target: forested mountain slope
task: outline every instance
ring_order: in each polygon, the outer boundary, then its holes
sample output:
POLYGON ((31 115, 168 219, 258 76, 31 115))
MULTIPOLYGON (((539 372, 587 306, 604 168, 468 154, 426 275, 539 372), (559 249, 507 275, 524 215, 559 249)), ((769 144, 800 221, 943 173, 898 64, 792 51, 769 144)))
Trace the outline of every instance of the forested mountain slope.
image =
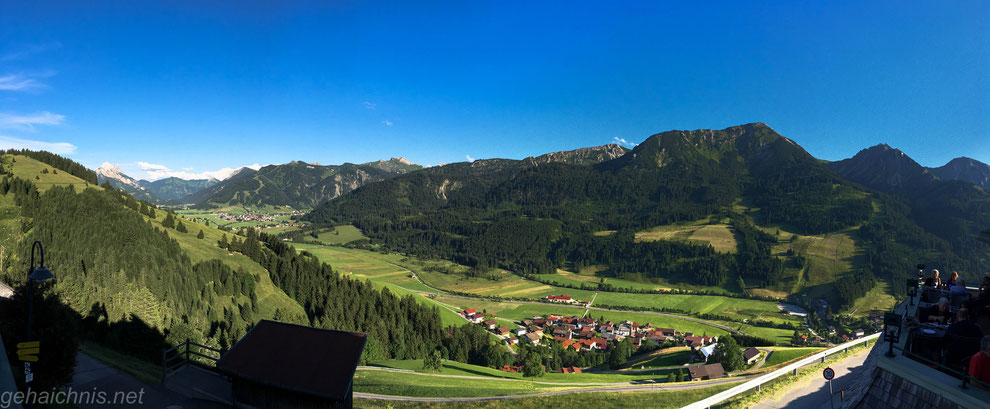
POLYGON ((826 165, 848 180, 893 195, 908 206, 907 216, 927 231, 950 243, 952 248, 961 258, 952 267, 975 272, 984 271, 990 267, 990 257, 987 253, 987 246, 975 238, 980 231, 990 227, 990 193, 968 181, 939 178, 933 169, 924 168, 904 153, 887 145, 878 145, 861 151, 851 158, 826 165))
MULTIPOLYGON (((917 261, 968 267, 954 252, 952 243, 917 226, 911 208, 895 197, 863 187, 839 177, 801 147, 760 122, 717 130, 671 131, 653 135, 620 157, 595 164, 541 163, 495 159, 445 165, 367 185, 317 208, 306 217, 317 224, 353 223, 374 241, 392 249, 451 260, 478 268, 501 267, 522 274, 551 273, 560 268, 596 265, 605 266, 598 274, 607 277, 690 277, 697 283, 716 286, 737 280, 769 288, 781 282, 785 270, 807 268, 803 254, 791 252, 772 254, 791 238, 766 233, 776 228, 802 235, 848 235, 857 245, 853 266, 832 279, 843 303, 850 303, 870 290, 875 276, 897 284, 917 261), (635 238, 635 233, 656 227, 708 219, 729 227, 738 244, 735 254, 717 253, 712 247, 694 242, 661 240, 649 243, 635 238), (835 284, 840 281, 857 282, 856 288, 835 284)), ((899 284, 889 287, 895 292, 902 291, 899 284)))
POLYGON ((222 182, 186 196, 179 201, 186 203, 195 203, 199 207, 207 207, 225 205, 287 206, 298 209, 311 208, 330 199, 337 197, 367 183, 386 179, 422 168, 401 158, 394 158, 388 161, 381 161, 362 164, 324 165, 306 163, 298 161, 280 165, 268 165, 256 171, 245 168, 222 182))
POLYGON ((0 257, 3 265, 2 280, 16 286, 24 282, 33 241, 40 240, 45 248, 45 263, 56 275, 52 289, 78 313, 90 339, 152 361, 160 359, 161 347, 190 338, 221 349, 231 346, 262 318, 372 333, 369 356, 381 358, 407 358, 417 356, 439 343, 440 319, 436 310, 373 288, 369 283, 346 279, 312 257, 296 254, 276 239, 262 242, 252 230, 240 237, 183 219, 107 185, 86 187, 85 182, 53 167, 24 156, 3 155, 0 182, 0 257))
POLYGON ((969 182, 974 184, 985 190, 990 190, 990 166, 982 162, 966 157, 959 157, 950 161, 946 164, 940 167, 934 168, 929 168, 929 171, 943 180, 960 180, 969 182))

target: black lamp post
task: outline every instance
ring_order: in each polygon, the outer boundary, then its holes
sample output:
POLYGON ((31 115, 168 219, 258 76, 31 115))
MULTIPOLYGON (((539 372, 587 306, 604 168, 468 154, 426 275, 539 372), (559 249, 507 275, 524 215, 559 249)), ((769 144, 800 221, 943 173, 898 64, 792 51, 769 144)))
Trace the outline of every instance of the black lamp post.
MULTIPOLYGON (((27 337, 26 342, 31 342, 32 315, 33 307, 33 296, 35 283, 45 281, 54 278, 54 274, 44 265, 44 255, 42 245, 40 241, 35 241, 32 246, 31 261, 31 267, 29 271, 29 302, 27 326, 27 337), (35 269, 34 262, 35 246, 39 249, 41 257, 39 266, 35 269)), ((28 384, 30 381, 26 381, 28 384)))
POLYGON ((889 345, 888 351, 885 355, 892 358, 896 356, 893 350, 895 345, 899 340, 902 322, 902 317, 894 312, 887 312, 884 316, 884 339, 889 345))
POLYGON ((907 294, 909 298, 909 305, 914 305, 914 298, 917 294, 918 287, 919 285, 919 281, 915 279, 908 278, 906 280, 907 290, 907 294))

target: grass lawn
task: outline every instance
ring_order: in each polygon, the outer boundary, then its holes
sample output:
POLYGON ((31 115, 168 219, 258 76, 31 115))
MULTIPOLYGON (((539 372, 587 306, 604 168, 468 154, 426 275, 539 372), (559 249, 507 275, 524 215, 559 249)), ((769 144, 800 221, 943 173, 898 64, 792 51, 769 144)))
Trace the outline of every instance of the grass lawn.
MULTIPOLYGON (((442 374, 447 375, 485 376, 496 378, 546 382, 559 382, 622 383, 640 380, 660 378, 665 378, 670 371, 663 371, 647 374, 600 374, 590 373, 572 374, 548 373, 541 377, 535 379, 531 378, 525 378, 522 374, 507 372, 491 368, 449 361, 444 361, 442 374)), ((386 360, 368 363, 370 365, 391 368, 412 370, 421 373, 430 373, 423 370, 423 360, 386 360)))
POLYGON ((584 407, 600 409, 618 409, 641 408, 668 409, 678 408, 733 387, 735 383, 688 390, 655 392, 618 392, 576 393, 559 396, 538 397, 478 402, 422 402, 380 401, 355 399, 354 404, 355 408, 369 409, 373 408, 382 409, 491 409, 543 409, 565 405, 573 407, 584 407))
POLYGON ((824 348, 795 348, 774 347, 770 348, 773 352, 768 356, 764 364, 763 368, 771 367, 772 366, 789 362, 814 353, 822 350, 824 348))
POLYGON ((651 360, 634 365, 632 369, 639 369, 641 366, 646 368, 661 367, 678 366, 687 364, 690 360, 692 356, 692 351, 688 350, 682 350, 658 356, 651 360))
POLYGON ((401 373, 370 370, 363 370, 356 373, 353 380, 354 391, 359 392, 405 396, 432 397, 466 397, 499 396, 537 393, 582 388, 573 386, 559 386, 539 384, 526 381, 480 381, 476 379, 468 379, 452 377, 442 377, 426 376, 414 373, 401 373))

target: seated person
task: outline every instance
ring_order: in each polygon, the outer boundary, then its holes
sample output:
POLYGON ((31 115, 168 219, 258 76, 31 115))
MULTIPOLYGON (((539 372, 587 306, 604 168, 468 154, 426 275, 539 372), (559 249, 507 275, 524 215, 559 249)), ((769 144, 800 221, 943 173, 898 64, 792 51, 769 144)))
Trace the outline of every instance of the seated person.
POLYGON ((929 277, 924 279, 924 284, 922 284, 926 287, 935 287, 935 286, 933 278, 929 277))
POLYGON ((968 309, 963 308, 957 311, 957 319, 954 323, 950 325, 946 331, 946 336, 953 336, 971 338, 979 338, 983 336, 983 332, 977 324, 970 319, 971 317, 968 309))
POLYGON ((950 275, 950 277, 946 284, 946 286, 950 288, 956 285, 957 285, 957 281, 959 277, 959 276, 958 272, 953 271, 950 275))
POLYGON ((990 384, 990 334, 982 338, 980 348, 981 346, 981 351, 972 356, 969 363, 969 368, 968 375, 976 379, 984 383, 983 384, 975 383, 977 385, 986 389, 990 389, 985 385, 990 384))
POLYGON ((931 278, 935 287, 940 287, 944 284, 939 276, 939 270, 935 269, 933 269, 931 278))
POLYGON ((939 299, 938 303, 924 310, 925 316, 921 317, 923 322, 945 325, 948 323, 951 313, 950 314, 949 302, 947 298, 943 297, 939 299))
POLYGON ((970 294, 966 287, 966 283, 963 278, 959 278, 956 282, 956 285, 952 286, 949 290, 950 294, 970 294))

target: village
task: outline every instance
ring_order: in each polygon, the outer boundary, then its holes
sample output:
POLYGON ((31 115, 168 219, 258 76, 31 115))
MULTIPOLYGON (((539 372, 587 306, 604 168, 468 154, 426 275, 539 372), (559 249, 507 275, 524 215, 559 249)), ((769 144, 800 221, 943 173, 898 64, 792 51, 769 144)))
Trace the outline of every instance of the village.
MULTIPOLYGON (((706 364, 716 345, 719 337, 705 335, 699 336, 690 332, 684 332, 671 328, 656 328, 648 323, 642 324, 626 320, 619 322, 608 321, 602 322, 590 317, 565 316, 559 315, 537 316, 517 322, 515 327, 500 325, 495 314, 482 312, 472 309, 466 309, 458 313, 470 322, 480 325, 511 347, 521 343, 533 345, 548 345, 556 342, 563 348, 578 351, 606 351, 627 337, 637 350, 648 340, 659 345, 672 345, 689 347, 695 360, 700 363, 686 366, 690 380, 714 379, 728 376, 720 363, 706 364)), ((747 364, 752 364, 760 357, 760 351, 755 348, 749 348, 742 352, 747 364)), ((549 302, 582 303, 565 295, 545 297, 549 302)), ((561 367, 559 373, 583 373, 583 369, 576 367, 561 367)), ((520 372, 522 368, 506 365, 501 370, 508 372, 520 372)))

